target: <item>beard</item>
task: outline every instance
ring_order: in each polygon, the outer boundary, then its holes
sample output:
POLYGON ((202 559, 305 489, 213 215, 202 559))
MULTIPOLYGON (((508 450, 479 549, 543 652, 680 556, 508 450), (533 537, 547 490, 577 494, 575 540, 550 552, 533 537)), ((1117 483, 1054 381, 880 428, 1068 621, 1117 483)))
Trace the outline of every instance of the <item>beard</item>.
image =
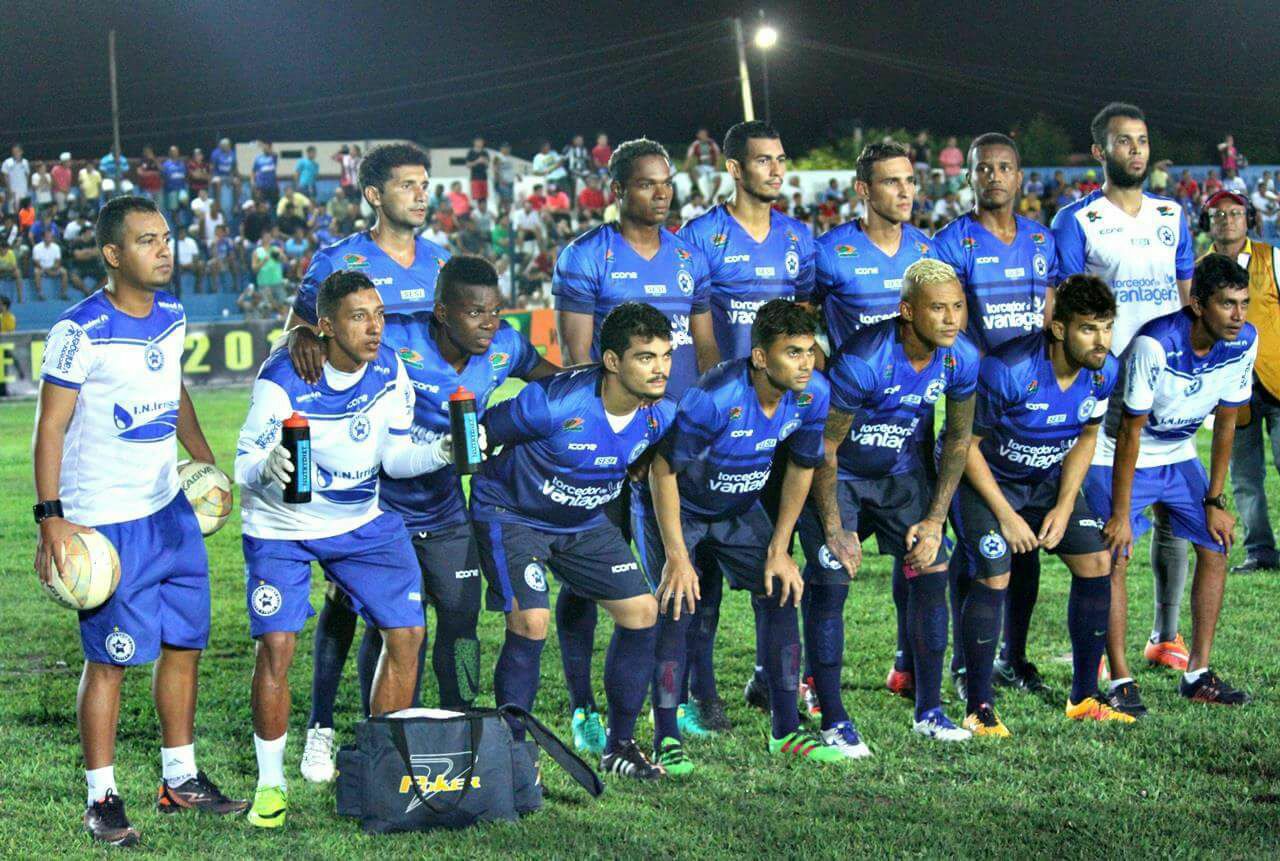
POLYGON ((1109 152, 1104 165, 1104 174, 1109 184, 1119 188, 1130 188, 1141 187, 1150 172, 1150 165, 1149 160, 1140 175, 1135 176, 1128 171, 1125 163, 1113 158, 1109 152))

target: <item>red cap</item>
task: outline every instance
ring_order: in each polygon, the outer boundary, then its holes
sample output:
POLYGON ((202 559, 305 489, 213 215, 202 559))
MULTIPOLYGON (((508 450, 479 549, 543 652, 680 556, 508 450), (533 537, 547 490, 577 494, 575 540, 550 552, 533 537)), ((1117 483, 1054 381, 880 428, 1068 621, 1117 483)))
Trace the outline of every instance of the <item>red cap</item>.
POLYGON ((456 391, 451 394, 449 398, 450 401, 475 400, 475 395, 460 384, 456 391))
POLYGON ((1221 190, 1211 195, 1204 205, 1204 209, 1213 208, 1225 198, 1237 203, 1246 209, 1249 207, 1249 203, 1243 195, 1227 190, 1221 190))
POLYGON ((282 423, 283 427, 292 428, 307 428, 309 424, 305 416, 295 411, 291 416, 282 423))

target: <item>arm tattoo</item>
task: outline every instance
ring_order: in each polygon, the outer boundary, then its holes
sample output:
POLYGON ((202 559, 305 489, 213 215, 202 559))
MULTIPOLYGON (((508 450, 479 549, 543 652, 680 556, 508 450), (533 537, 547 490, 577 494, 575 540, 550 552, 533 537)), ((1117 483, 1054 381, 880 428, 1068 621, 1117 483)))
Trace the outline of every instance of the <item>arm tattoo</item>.
POLYGON ((852 415, 832 407, 828 414, 824 430, 825 457, 823 464, 817 467, 813 476, 811 493, 825 530, 828 526, 838 526, 841 522, 835 489, 837 476, 836 465, 836 452, 840 445, 848 436, 853 420, 852 415))
POLYGON ((946 429, 935 491, 926 519, 944 522, 952 498, 964 470, 970 445, 976 397, 970 397, 960 402, 948 398, 946 404, 946 429))

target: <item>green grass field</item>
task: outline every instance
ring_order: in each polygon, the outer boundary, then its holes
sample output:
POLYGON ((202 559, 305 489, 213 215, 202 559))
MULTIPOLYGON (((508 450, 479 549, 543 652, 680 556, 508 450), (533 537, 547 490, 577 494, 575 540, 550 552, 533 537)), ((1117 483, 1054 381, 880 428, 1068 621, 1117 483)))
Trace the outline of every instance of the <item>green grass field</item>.
MULTIPOLYGON (((1140 669, 1151 717, 1133 727, 1072 724, 1055 709, 1028 695, 1006 694, 997 705, 1014 738, 944 747, 910 733, 910 706, 883 690, 895 629, 886 558, 869 556, 847 605, 846 702, 876 755, 871 760, 823 769, 777 764, 763 752, 768 719, 742 704, 740 689, 752 667, 753 629, 745 595, 726 596, 716 664, 736 730, 726 738, 688 744, 700 768, 688 781, 645 786, 610 780, 605 795, 593 803, 553 766, 547 764, 548 804, 528 819, 460 832, 366 837, 354 822, 335 816, 333 789, 308 786, 297 773, 309 703, 310 625, 301 639, 292 678, 295 696, 287 765, 291 786, 290 820, 282 833, 262 833, 243 822, 186 816, 161 819, 151 806, 159 774, 157 728, 145 669, 126 676, 116 767, 121 791, 148 854, 176 857, 278 858, 368 857, 635 857, 760 855, 814 858, 851 856, 1053 857, 1280 856, 1280 706, 1273 691, 1280 677, 1276 655, 1278 574, 1230 577, 1214 660, 1227 679, 1252 691, 1256 703, 1234 711, 1185 703, 1177 695, 1174 673, 1140 669)), ((80 828, 84 787, 74 714, 75 693, 82 660, 74 616, 42 597, 31 568, 35 530, 30 519, 32 402, 0 406, 0 477, 14 494, 0 506, 0 608, 0 856, 30 858, 98 854, 80 828)), ((230 793, 248 798, 257 780, 248 705, 253 646, 247 635, 238 516, 209 541, 213 598, 212 638, 202 664, 197 739, 198 762, 230 793)), ((1058 691, 1066 691, 1070 674, 1065 613, 1068 574, 1056 560, 1046 562, 1030 644, 1031 656, 1058 691)), ((247 391, 242 389, 197 390, 196 407, 223 470, 231 470, 235 436, 246 410, 247 391)), ((546 648, 538 715, 568 739, 565 694, 554 635, 546 648)), ((1137 653, 1149 629, 1152 592, 1144 540, 1131 573, 1130 649, 1137 653)), ((339 699, 338 733, 348 740, 359 706, 352 659, 339 699)), ((486 612, 481 621, 484 680, 490 680, 502 630, 501 618, 486 612)), ((597 693, 609 624, 606 617, 598 634, 597 693)), ((1280 481, 1269 477, 1273 500, 1280 500, 1280 481)), ((949 701, 947 711, 958 722, 962 706, 949 701)), ((1189 606, 1184 605, 1184 632, 1190 636, 1189 606)))

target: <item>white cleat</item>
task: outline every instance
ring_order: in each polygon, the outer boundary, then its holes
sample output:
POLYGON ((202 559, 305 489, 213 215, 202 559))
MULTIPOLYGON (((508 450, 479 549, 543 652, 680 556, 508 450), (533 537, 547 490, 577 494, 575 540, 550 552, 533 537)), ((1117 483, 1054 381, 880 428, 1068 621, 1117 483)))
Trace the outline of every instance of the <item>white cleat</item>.
POLYGON ((844 756, 851 759, 860 759, 870 757, 871 752, 852 723, 846 720, 838 723, 832 727, 821 732, 821 736, 824 744, 837 750, 844 756))
POLYGON ((935 708, 925 713, 922 719, 914 722, 913 727, 914 732, 935 740, 950 742, 961 742, 969 740, 972 736, 971 732, 955 725, 943 712, 941 708, 935 708))
POLYGON ((332 782, 336 776, 336 770, 334 758, 334 728, 322 728, 317 725, 307 730, 305 746, 300 765, 301 774, 308 782, 321 784, 332 782))

